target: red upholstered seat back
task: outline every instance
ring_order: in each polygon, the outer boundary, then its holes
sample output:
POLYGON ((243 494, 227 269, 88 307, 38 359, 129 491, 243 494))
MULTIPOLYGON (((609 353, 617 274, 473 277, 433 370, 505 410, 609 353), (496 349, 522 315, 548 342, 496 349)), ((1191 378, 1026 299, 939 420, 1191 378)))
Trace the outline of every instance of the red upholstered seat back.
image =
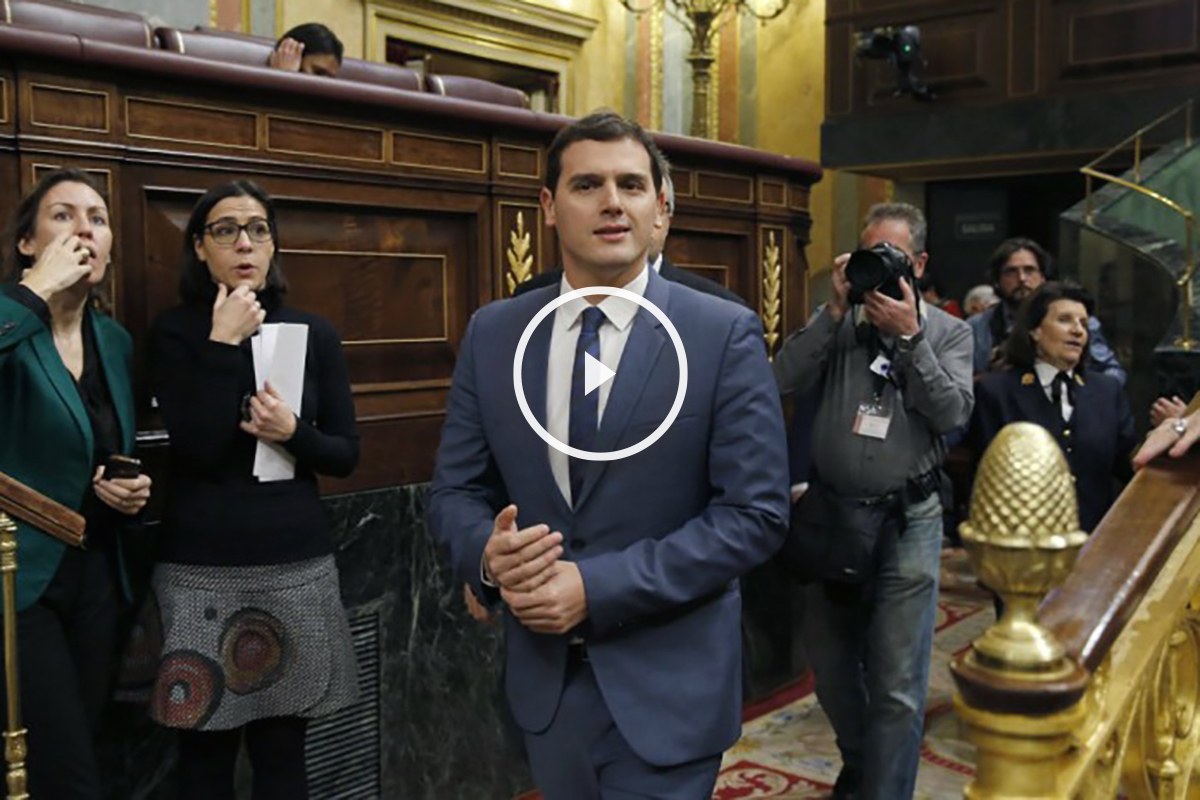
POLYGON ((154 32, 158 48, 199 58, 255 66, 266 66, 275 44, 274 40, 235 33, 203 29, 185 31, 172 28, 158 28, 154 32))
MULTIPOLYGON (((168 28, 158 28, 155 33, 159 48, 200 58, 254 66, 266 66, 275 45, 275 40, 236 33, 203 29, 184 31, 168 28)), ((336 79, 380 85, 413 91, 422 91, 420 76, 412 70, 394 65, 377 63, 346 57, 336 79)))
POLYGON ((4 4, 5 22, 38 29, 82 36, 95 40, 142 48, 154 47, 151 28, 141 15, 130 12, 118 11, 66 0, 7 0, 4 4))
POLYGON ((471 77, 446 75, 425 75, 426 91, 439 95, 521 108, 529 108, 530 104, 528 96, 521 90, 471 77))
POLYGON ((350 80, 412 91, 422 91, 422 82, 420 74, 410 69, 394 64, 373 62, 359 59, 345 58, 338 74, 339 79, 350 80))

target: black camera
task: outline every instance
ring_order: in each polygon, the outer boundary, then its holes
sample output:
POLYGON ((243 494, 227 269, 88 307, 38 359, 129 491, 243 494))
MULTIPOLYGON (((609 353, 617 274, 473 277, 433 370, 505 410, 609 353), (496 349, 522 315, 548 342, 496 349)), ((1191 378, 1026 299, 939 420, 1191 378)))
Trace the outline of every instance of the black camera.
POLYGON ((897 300, 904 300, 900 284, 902 278, 914 282, 914 268, 911 260, 904 251, 887 242, 880 242, 871 248, 858 250, 851 254, 845 270, 845 275, 850 287, 849 302, 856 305, 862 303, 866 292, 876 290, 897 300))
POLYGON ((897 72, 897 85, 894 95, 898 97, 910 93, 919 101, 929 101, 934 99, 935 95, 917 73, 926 63, 921 51, 921 37, 919 27, 912 25, 898 26, 885 26, 854 33, 855 53, 858 58, 885 60, 892 64, 897 72))

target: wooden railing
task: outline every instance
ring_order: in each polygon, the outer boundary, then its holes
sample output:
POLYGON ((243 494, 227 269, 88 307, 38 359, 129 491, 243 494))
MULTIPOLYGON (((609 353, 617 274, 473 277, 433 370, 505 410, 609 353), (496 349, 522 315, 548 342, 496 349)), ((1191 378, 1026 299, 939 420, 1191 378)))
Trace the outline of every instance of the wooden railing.
POLYGON ((78 514, 0 472, 0 596, 3 606, 4 680, 6 699, 6 728, 4 734, 4 758, 7 765, 6 776, 7 800, 23 800, 27 799, 25 762, 27 758, 26 732, 21 723, 21 713, 16 609, 17 539, 17 520, 39 529, 29 533, 36 536, 48 533, 70 544, 79 545, 84 541, 84 519, 78 514))

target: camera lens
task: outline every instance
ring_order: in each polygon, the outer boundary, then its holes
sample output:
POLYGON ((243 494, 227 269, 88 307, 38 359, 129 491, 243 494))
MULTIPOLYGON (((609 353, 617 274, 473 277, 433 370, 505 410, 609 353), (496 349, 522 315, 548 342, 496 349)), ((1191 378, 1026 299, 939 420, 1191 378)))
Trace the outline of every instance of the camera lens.
POLYGON ((852 254, 846 268, 846 277, 852 289, 859 293, 864 293, 877 287, 885 281, 890 275, 889 266, 879 254, 873 250, 859 250, 852 254))

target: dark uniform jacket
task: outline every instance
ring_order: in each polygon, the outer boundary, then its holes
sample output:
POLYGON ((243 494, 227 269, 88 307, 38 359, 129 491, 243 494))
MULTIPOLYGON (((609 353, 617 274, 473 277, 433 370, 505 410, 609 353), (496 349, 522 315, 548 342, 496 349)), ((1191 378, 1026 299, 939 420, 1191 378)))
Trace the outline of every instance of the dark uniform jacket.
POLYGON ((975 396, 976 401, 969 439, 978 460, 987 446, 1006 424, 1021 421, 1034 422, 1049 431, 1062 447, 1072 473, 1075 477, 1081 528, 1091 533, 1116 498, 1118 479, 1128 478, 1131 473, 1130 456, 1135 443, 1133 419, 1122 387, 1114 377, 1089 369, 1076 374, 1072 418, 1069 424, 1063 421, 1061 412, 1046 395, 1033 368, 996 371, 983 377, 976 385, 975 396))

